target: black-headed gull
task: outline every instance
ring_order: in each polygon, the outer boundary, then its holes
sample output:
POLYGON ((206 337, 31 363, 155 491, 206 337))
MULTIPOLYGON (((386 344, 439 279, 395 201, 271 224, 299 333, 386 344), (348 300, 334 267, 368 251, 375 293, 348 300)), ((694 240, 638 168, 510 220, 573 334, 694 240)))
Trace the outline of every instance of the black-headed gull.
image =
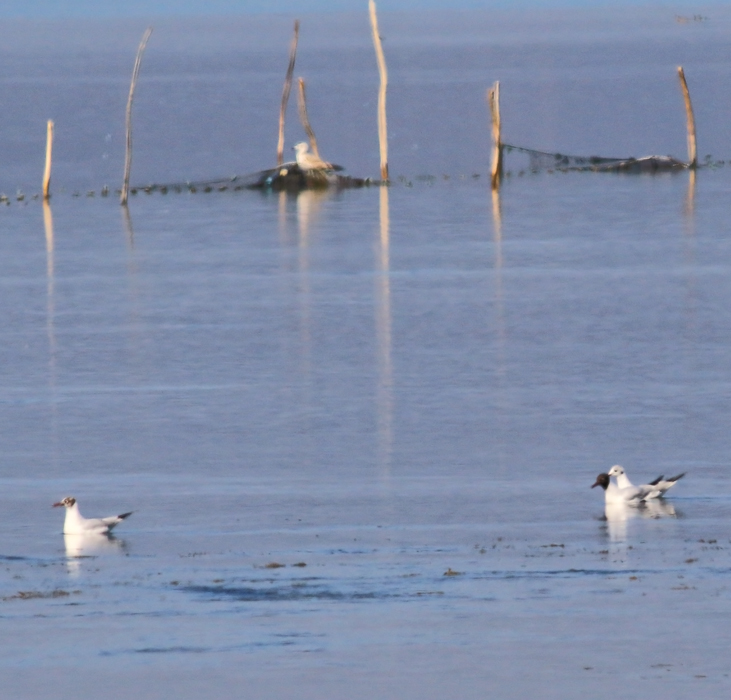
POLYGON ((653 487, 649 486, 629 487, 621 488, 612 482, 608 473, 602 473, 597 476, 596 482, 590 488, 601 486, 605 494, 605 503, 610 504, 615 504, 638 505, 645 500, 652 491, 653 487))
POLYGON ((118 515, 103 518, 91 519, 84 518, 81 514, 76 499, 69 496, 54 504, 53 507, 66 507, 66 513, 63 531, 64 535, 78 535, 107 534, 118 524, 131 515, 132 511, 118 515))
MULTIPOLYGON (((653 499, 661 497, 680 479, 686 474, 682 473, 666 480, 662 475, 653 481, 643 485, 639 488, 652 487, 652 489, 645 499, 653 499)), ((608 475, 615 477, 619 488, 634 488, 634 486, 627 476, 623 468, 619 465, 615 465, 609 470, 608 475)))

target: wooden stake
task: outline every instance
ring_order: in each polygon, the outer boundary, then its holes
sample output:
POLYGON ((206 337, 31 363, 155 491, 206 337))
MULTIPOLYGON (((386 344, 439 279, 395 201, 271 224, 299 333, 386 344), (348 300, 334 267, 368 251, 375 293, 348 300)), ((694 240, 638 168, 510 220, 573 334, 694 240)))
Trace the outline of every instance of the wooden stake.
POLYGON ((491 185, 493 189, 498 188, 502 177, 502 162, 503 148, 501 138, 501 123, 499 101, 499 80, 487 93, 487 99, 491 114, 492 128, 492 139, 493 143, 491 161, 491 185))
POLYGON ((687 84, 682 66, 679 66, 677 70, 684 98, 686 111, 687 123, 688 160, 689 160, 688 166, 691 168, 697 168, 696 133, 694 115, 691 101, 687 84))
POLYGON ((304 79, 300 77, 298 81, 299 90, 298 95, 298 106, 300 119, 309 139, 310 149, 315 157, 321 160, 318 149, 315 135, 310 125, 307 112, 306 101, 305 84, 304 79))
POLYGON ((284 135, 285 115, 291 89, 292 78, 295 65, 299 28, 299 20, 295 20, 294 25, 294 34, 291 45, 289 63, 284 84, 280 108, 279 125, 279 132, 277 152, 277 166, 283 165, 284 135))
POLYGON ((47 135, 46 156, 43 183, 43 199, 47 202, 50 198, 50 184, 51 176, 52 150, 54 130, 54 123, 52 120, 48 120, 47 125, 47 135))
POLYGON ((369 0, 369 12, 374 45, 377 59, 380 79, 380 84, 378 100, 378 123, 381 177, 384 182, 389 182, 388 160, 387 124, 386 117, 386 95, 388 80, 387 69, 377 22, 376 7, 374 0, 369 0))
POLYGON ((144 34, 139 46, 133 70, 126 112, 126 148, 124 172, 122 191, 120 200, 121 204, 126 205, 128 200, 129 180, 131 167, 132 151, 132 139, 131 116, 134 93, 141 63, 141 59, 153 28, 149 27, 144 34))

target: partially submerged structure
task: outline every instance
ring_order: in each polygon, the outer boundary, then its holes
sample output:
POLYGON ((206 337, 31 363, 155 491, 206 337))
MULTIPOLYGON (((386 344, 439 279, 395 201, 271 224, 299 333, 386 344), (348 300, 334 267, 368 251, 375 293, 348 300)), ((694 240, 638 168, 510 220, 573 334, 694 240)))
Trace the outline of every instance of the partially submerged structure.
POLYGON ((326 168, 304 169, 295 162, 290 162, 269 170, 264 170, 249 176, 244 180, 246 188, 279 191, 295 192, 306 189, 323 189, 327 188, 346 189, 381 184, 379 181, 368 178, 357 178, 340 174, 333 168, 326 168))

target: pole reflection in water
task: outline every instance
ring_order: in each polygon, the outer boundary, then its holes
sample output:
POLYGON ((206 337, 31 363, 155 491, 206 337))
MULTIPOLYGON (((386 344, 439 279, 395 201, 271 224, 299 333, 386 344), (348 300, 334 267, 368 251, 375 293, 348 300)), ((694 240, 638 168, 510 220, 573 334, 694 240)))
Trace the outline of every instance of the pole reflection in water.
POLYGON ((392 327, 390 285, 390 239, 389 191, 387 186, 381 186, 379 206, 380 212, 380 234, 378 247, 375 298, 376 305, 375 313, 378 361, 378 378, 376 399, 378 443, 378 465, 383 477, 390 476, 393 445, 393 376, 392 353, 392 327))
POLYGON ((322 204, 329 194, 325 190, 305 190, 298 193, 296 200, 296 210, 298 226, 298 286, 300 333, 300 345, 298 355, 302 389, 301 408, 304 419, 304 433, 311 461, 316 459, 316 445, 311 423, 313 414, 313 396, 314 386, 312 366, 312 336, 312 295, 310 275, 310 237, 322 204))
POLYGON ((55 310, 54 293, 54 234, 52 213, 48 201, 43 201, 43 213, 46 245, 47 279, 47 331, 49 346, 50 368, 55 372, 56 345, 54 321, 55 310))
POLYGON ((506 426, 502 424, 506 411, 505 401, 506 355, 505 347, 506 341, 502 276, 503 261, 502 244, 502 215, 500 193, 499 188, 491 188, 491 194, 493 229, 494 260, 493 266, 495 283, 495 321, 496 347, 495 362, 496 388, 498 393, 497 406, 498 425, 497 454, 498 465, 501 471, 505 468, 505 453, 502 436, 507 434, 506 426))
POLYGON ((685 203, 685 208, 686 222, 688 226, 687 230, 688 234, 694 234, 694 228, 695 201, 696 179, 697 174, 695 169, 691 168, 688 172, 689 175, 688 186, 685 203))
POLYGON ((309 380, 311 375, 312 337, 311 318, 311 292, 309 272, 309 255, 310 237, 313 224, 316 220, 322 204, 327 195, 326 190, 304 190, 297 195, 296 206, 299 236, 298 241, 298 261, 301 334, 301 355, 303 376, 309 380))
POLYGON ((289 228, 287 224, 287 213, 288 193, 283 190, 278 193, 278 219, 280 239, 280 244, 285 247, 290 243, 289 234, 289 228))
MULTIPOLYGON (((685 278, 686 286, 685 324, 686 328, 684 345, 688 358, 689 366, 695 365, 696 340, 698 331, 696 314, 698 303, 697 297, 696 260, 695 211, 695 194, 697 173, 695 169, 688 169, 688 184, 686 198, 684 206, 684 222, 685 226, 684 245, 684 262, 686 270, 685 278)), ((694 429, 689 424, 687 429, 694 429)))
POLYGON ((134 249, 134 232, 131 218, 128 206, 126 205, 122 205, 122 213, 124 226, 127 238, 127 242, 130 249, 134 249))
POLYGON ((56 398, 57 361, 57 346, 55 332, 55 274, 54 251, 54 233, 52 213, 49 202, 45 199, 42 204, 45 234, 46 249, 47 303, 47 320, 46 324, 49 349, 49 377, 51 429, 54 463, 57 459, 58 431, 58 422, 56 398))

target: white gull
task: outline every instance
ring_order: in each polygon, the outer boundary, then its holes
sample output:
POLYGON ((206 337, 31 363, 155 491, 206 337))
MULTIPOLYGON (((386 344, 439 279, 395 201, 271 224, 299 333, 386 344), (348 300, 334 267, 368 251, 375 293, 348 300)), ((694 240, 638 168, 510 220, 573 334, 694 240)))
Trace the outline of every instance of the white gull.
POLYGON ((324 161, 314 154, 308 152, 310 146, 305 142, 298 142, 293 148, 296 153, 296 161, 298 166, 303 170, 342 170, 342 167, 324 161))
MULTIPOLYGON (((680 479, 686 474, 682 473, 676 476, 665 479, 662 475, 653 481, 643 485, 640 488, 648 487, 652 489, 645 499, 653 499, 661 497, 680 479)), ((634 486, 626 474, 622 466, 618 465, 614 465, 609 471, 607 475, 615 477, 619 488, 634 488, 634 486)))
POLYGON ((612 504, 639 505, 652 491, 652 486, 629 487, 621 488, 611 481, 609 475, 605 473, 601 473, 597 477, 596 481, 591 487, 601 486, 604 491, 606 504, 612 504))
POLYGON ((76 499, 69 496, 54 504, 53 507, 66 507, 66 512, 63 531, 64 535, 75 535, 108 534, 114 527, 132 514, 132 512, 123 513, 119 515, 93 519, 84 518, 81 514, 76 499))

